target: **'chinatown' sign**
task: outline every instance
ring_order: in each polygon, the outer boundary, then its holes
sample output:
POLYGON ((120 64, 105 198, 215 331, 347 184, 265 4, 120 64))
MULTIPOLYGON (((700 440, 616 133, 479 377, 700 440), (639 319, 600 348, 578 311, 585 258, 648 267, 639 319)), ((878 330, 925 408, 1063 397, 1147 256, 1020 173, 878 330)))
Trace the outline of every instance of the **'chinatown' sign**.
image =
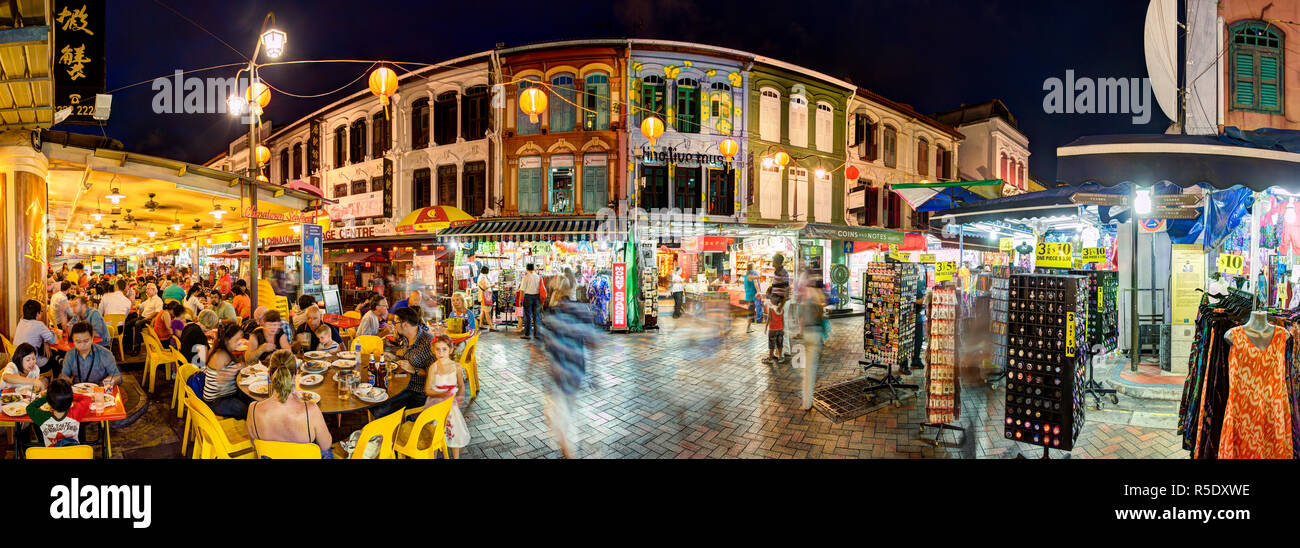
POLYGON ((614 263, 613 268, 612 277, 613 287, 610 304, 611 322, 611 330, 626 330, 627 326, 626 293, 627 289, 626 284, 626 264, 622 263, 614 263))
POLYGON ((683 152, 673 147, 661 147, 655 148, 647 145, 642 147, 642 161, 661 163, 692 163, 721 165, 725 163, 725 159, 722 155, 716 154, 695 153, 683 152))
POLYGON ((244 206, 242 216, 245 218, 253 218, 265 220, 286 221, 302 224, 314 223, 315 213, 292 212, 282 213, 261 211, 252 206, 244 206))
POLYGON ((52 5, 54 40, 50 54, 53 59, 54 111, 70 109, 71 113, 63 124, 102 125, 102 121, 93 119, 97 94, 104 93, 106 79, 105 46, 106 25, 105 0, 53 0, 52 5))

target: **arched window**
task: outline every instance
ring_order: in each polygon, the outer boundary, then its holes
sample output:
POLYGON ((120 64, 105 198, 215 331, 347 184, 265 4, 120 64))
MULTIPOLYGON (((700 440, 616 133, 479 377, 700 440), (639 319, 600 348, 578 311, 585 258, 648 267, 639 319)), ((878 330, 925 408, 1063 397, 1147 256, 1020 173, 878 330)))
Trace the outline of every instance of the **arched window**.
POLYGON ((637 117, 639 121, 650 115, 659 117, 661 121, 666 119, 666 100, 665 81, 661 76, 651 75, 642 78, 641 105, 641 110, 637 117))
POLYGON ((334 131, 334 152, 333 156, 335 169, 340 168, 347 164, 347 125, 340 125, 334 131))
MULTIPOLYGON (((516 130, 518 135, 530 135, 540 133, 541 120, 539 115, 538 122, 531 122, 528 114, 525 113, 516 105, 515 111, 516 115, 516 130)), ((526 89, 538 85, 538 81, 526 79, 518 83, 518 97, 521 97, 526 89)))
POLYGON ((885 167, 893 168, 897 167, 897 129, 891 126, 885 125, 882 131, 882 149, 884 160, 885 167))
POLYGON ((999 179, 1009 183, 1011 181, 1010 177, 1008 173, 1008 156, 1003 152, 1000 156, 1000 162, 999 179))
POLYGON ((763 141, 780 142, 781 115, 780 110, 780 93, 772 88, 763 88, 761 92, 759 118, 759 136, 763 141))
POLYGON ((929 142, 923 137, 918 137, 917 142, 917 173, 922 176, 927 176, 929 173, 929 142))
POLYGON ((462 99, 463 112, 462 117, 462 137, 468 140, 482 139, 490 129, 491 120, 489 87, 485 85, 469 87, 465 92, 462 99))
POLYGON ((434 140, 437 146, 456 143, 459 123, 457 108, 457 92, 449 91, 439 94, 436 98, 434 104, 434 140))
POLYGON ((676 111, 675 126, 678 132, 687 133, 700 133, 700 88, 697 80, 689 78, 681 78, 676 81, 675 94, 676 111))
POLYGON ((429 143, 430 131, 430 123, 429 119, 430 109, 429 98, 422 98, 412 102, 411 117, 411 137, 413 150, 427 147, 429 143))
POLYGON ((576 92, 574 82, 574 76, 570 73, 562 73, 551 77, 551 93, 556 96, 551 98, 549 105, 549 129, 550 133, 563 132, 570 132, 574 130, 576 123, 576 92))
POLYGON ((280 151, 280 167, 279 180, 281 184, 285 184, 289 181, 290 167, 290 162, 289 149, 285 148, 280 151))
POLYGON ((1282 72, 1284 66, 1284 36, 1281 30, 1274 24, 1251 20, 1234 23, 1230 28, 1230 54, 1232 86, 1232 105, 1233 109, 1278 114, 1283 113, 1283 100, 1284 96, 1282 72))
POLYGON ((834 149, 833 137, 834 129, 833 117, 834 118, 833 108, 829 103, 819 102, 817 105, 817 110, 815 122, 816 126, 816 141, 815 145, 817 149, 823 152, 832 152, 834 149))
POLYGON ((609 77, 604 73, 592 73, 585 76, 584 113, 584 123, 583 128, 588 131, 603 131, 609 129, 610 113, 610 96, 609 77))
POLYGON ((936 169, 935 172, 936 177, 942 180, 947 180, 952 179, 950 168, 951 157, 950 152, 945 146, 936 143, 935 154, 936 169))
POLYGON ((808 143, 809 128, 808 121, 808 106, 806 97, 796 94, 790 96, 789 107, 789 142, 791 146, 802 147, 806 147, 808 143))
POLYGON ((380 158, 390 149, 392 136, 392 120, 382 111, 375 113, 372 117, 372 152, 371 156, 374 158, 380 158))
POLYGON ((301 143, 298 143, 293 146, 292 153, 292 178, 295 180, 302 179, 303 157, 303 148, 301 143))
POLYGON ((710 86, 706 111, 704 115, 706 123, 711 124, 720 133, 726 135, 731 134, 732 125, 733 103, 731 95, 731 86, 724 82, 713 82, 710 86))
POLYGON ((361 118, 351 125, 349 146, 350 150, 350 163, 358 163, 365 160, 366 150, 366 118, 361 118))

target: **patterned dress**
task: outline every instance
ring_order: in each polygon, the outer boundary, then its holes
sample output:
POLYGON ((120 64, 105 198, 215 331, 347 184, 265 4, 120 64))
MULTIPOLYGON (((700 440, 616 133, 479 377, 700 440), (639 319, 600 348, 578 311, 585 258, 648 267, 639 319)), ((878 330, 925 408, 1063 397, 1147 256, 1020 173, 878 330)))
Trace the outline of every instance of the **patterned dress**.
POLYGON ((1220 437, 1219 458, 1252 458, 1291 459, 1293 454, 1290 394, 1284 360, 1287 337, 1286 331, 1278 327, 1271 327, 1272 337, 1264 350, 1260 350, 1246 335, 1241 327, 1229 330, 1232 346, 1229 357, 1229 372, 1230 376, 1228 406, 1220 437))

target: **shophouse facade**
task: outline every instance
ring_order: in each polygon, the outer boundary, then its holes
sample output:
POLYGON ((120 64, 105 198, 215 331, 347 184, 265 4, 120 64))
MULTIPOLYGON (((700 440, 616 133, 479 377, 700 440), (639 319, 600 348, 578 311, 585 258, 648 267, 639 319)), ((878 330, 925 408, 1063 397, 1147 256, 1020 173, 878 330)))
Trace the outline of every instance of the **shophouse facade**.
POLYGON ((1041 186, 1031 181, 1028 159, 1030 154, 1028 137, 1020 131, 1016 120, 1008 108, 998 98, 975 105, 965 105, 956 109, 932 115, 937 121, 956 128, 964 137, 959 146, 958 175, 961 180, 974 181, 1001 180, 1003 185, 974 187, 969 190, 988 198, 993 198, 1041 190, 1041 186))

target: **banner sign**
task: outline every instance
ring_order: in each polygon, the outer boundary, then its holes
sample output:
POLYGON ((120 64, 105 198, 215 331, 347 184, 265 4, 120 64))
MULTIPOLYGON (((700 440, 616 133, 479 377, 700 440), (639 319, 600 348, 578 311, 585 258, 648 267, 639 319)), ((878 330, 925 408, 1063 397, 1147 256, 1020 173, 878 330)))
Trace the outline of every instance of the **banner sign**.
POLYGON ((1220 273, 1234 275, 1241 275, 1244 267, 1244 256, 1223 253, 1218 256, 1217 263, 1217 268, 1220 273))
MULTIPOLYGON (((71 108, 71 114, 62 124, 101 125, 105 122, 93 118, 97 94, 105 92, 106 72, 105 53, 106 19, 105 0, 55 0, 49 3, 53 19, 53 46, 48 54, 53 58, 54 112, 71 108)), ((180 96, 184 90, 178 86, 174 91, 177 98, 176 103, 181 104, 180 96)))
POLYGON ((1004 252, 1009 252, 1013 250, 1014 242, 1014 238, 1000 238, 999 243, 999 251, 1004 252))
POLYGON ((316 215, 315 212, 308 213, 300 212, 291 212, 281 213, 257 210, 254 206, 247 206, 243 208, 242 215, 245 219, 257 218, 263 220, 286 221, 302 224, 308 224, 313 223, 316 215))
POLYGON ((1075 312, 1068 312, 1066 320, 1066 356, 1071 357, 1075 356, 1076 341, 1075 338, 1076 331, 1075 322, 1075 312))
POLYGON ((337 198, 337 203, 323 206, 332 221, 343 221, 353 219, 366 219, 384 216, 385 206, 385 194, 382 190, 345 196, 337 198))
POLYGON ((1041 242, 1036 247, 1035 263, 1035 267, 1061 268, 1071 268, 1073 249, 1072 244, 1068 242, 1057 243, 1041 242))
POLYGON ((941 282, 951 280, 956 270, 956 261, 945 261, 936 263, 935 276, 936 282, 941 282))
POLYGON ((823 239, 841 241, 849 240, 883 244, 905 244, 904 232, 884 229, 816 224, 809 223, 801 230, 801 237, 809 239, 823 239))
POLYGON ((623 330, 627 329, 626 293, 627 289, 626 284, 626 264, 622 263, 615 263, 613 266, 612 276, 613 288, 610 302, 611 306, 611 329, 623 330))
POLYGON ((934 254, 920 254, 920 263, 928 264, 932 264, 936 263, 937 259, 934 254))
POLYGON ((302 249, 301 253, 303 265, 303 279, 305 284, 312 285, 322 285, 323 248, 323 228, 320 224, 303 224, 302 233, 302 249))
POLYGON ((1082 262, 1087 263, 1102 263, 1107 262, 1107 249, 1098 247, 1096 248, 1084 248, 1082 262))

